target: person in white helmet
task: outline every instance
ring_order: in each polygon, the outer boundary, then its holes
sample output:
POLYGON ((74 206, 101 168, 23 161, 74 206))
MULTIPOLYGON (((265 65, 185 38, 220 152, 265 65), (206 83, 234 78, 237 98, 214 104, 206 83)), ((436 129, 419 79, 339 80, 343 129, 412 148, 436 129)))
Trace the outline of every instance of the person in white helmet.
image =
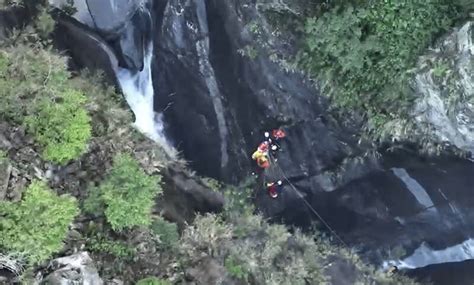
POLYGON ((270 148, 272 156, 275 157, 275 161, 277 161, 276 156, 277 153, 281 148, 277 142, 279 139, 285 136, 285 134, 282 130, 281 133, 275 131, 274 129, 271 135, 270 132, 265 132, 264 135, 266 140, 270 145, 269 149, 270 148))

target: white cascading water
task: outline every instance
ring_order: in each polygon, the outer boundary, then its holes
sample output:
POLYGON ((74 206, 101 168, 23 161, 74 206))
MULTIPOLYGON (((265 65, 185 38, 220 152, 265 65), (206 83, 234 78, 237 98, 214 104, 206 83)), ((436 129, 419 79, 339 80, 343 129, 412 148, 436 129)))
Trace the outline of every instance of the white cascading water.
POLYGON ((404 183, 407 188, 413 195, 422 206, 430 211, 437 213, 436 207, 434 209, 434 204, 426 190, 413 178, 412 178, 404 168, 391 168, 392 172, 404 183))
MULTIPOLYGON (((469 239, 463 242, 447 248, 439 250, 435 250, 425 243, 421 244, 410 256, 400 260, 390 260, 386 261, 382 264, 382 268, 386 269, 390 266, 394 265, 401 269, 410 269, 421 268, 429 265, 454 262, 459 262, 467 260, 474 259, 474 239, 469 239)), ((423 187, 412 177, 408 173, 404 168, 391 168, 392 172, 402 181, 403 181, 407 188, 414 196, 420 204, 427 208, 427 210, 435 214, 439 214, 429 195, 423 187)), ((456 214, 462 221, 463 219, 462 215, 453 204, 448 201, 443 192, 439 188, 439 191, 448 202, 448 204, 455 215, 456 214)))
POLYGON ((164 130, 164 126, 162 118, 162 114, 159 114, 154 111, 154 91, 153 87, 151 67, 153 55, 153 47, 151 43, 145 52, 144 66, 142 71, 132 71, 128 69, 119 67, 117 71, 117 78, 123 93, 128 104, 132 110, 135 116, 135 121, 133 125, 135 128, 154 141, 160 144, 168 154, 172 154, 172 149, 163 132, 164 130))
POLYGON ((474 239, 468 239, 462 243, 440 250, 434 250, 424 243, 409 256, 402 260, 396 260, 386 261, 383 265, 384 269, 391 265, 396 265, 400 269, 412 269, 424 267, 428 265, 455 262, 459 262, 467 260, 474 259, 474 239))

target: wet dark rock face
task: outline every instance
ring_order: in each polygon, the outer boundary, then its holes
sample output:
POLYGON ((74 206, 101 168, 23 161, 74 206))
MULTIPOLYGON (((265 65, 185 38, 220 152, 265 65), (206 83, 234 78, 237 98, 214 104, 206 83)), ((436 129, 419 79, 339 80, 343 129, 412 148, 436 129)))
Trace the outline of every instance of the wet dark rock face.
POLYGON ((355 245, 363 252, 371 251, 374 261, 397 258, 390 255, 390 251, 401 245, 408 255, 424 241, 434 250, 445 248, 449 245, 460 243, 469 238, 474 232, 472 227, 474 196, 469 194, 473 188, 473 179, 471 174, 474 170, 474 166, 471 162, 446 156, 437 158, 424 158, 407 151, 400 151, 384 155, 383 170, 374 171, 369 175, 351 182, 347 185, 336 190, 319 196, 313 199, 312 203, 335 229, 344 236, 346 240, 355 245), (422 192, 426 193, 427 203, 417 196, 422 192), (400 177, 395 174, 400 171, 408 175, 400 177))
MULTIPOLYGON (((268 180, 287 178, 295 188, 286 182, 279 199, 271 200, 262 189, 257 195, 257 202, 261 210, 269 217, 305 227, 317 219, 304 203, 297 191, 329 222, 347 244, 357 248, 375 263, 394 258, 390 253, 393 248, 402 246, 408 255, 424 241, 434 248, 443 248, 467 239, 472 233, 474 166, 471 162, 447 156, 436 158, 422 157, 407 148, 384 154, 357 144, 358 125, 350 127, 334 119, 327 112, 327 104, 316 88, 299 75, 287 73, 277 64, 271 61, 263 48, 259 47, 247 24, 254 21, 265 25, 261 16, 248 0, 162 0, 153 2, 152 8, 154 57, 153 62, 153 79, 155 94, 155 109, 164 114, 167 135, 198 173, 236 184, 256 169, 249 156, 263 137, 263 131, 282 126, 289 136, 281 143, 283 150, 279 155, 278 165, 267 172, 268 180), (250 44, 256 46, 258 53, 255 57, 243 56, 239 50, 250 44)), ((148 28, 140 28, 149 19, 147 13, 139 9, 133 16, 124 19, 123 28, 107 35, 95 34, 107 48, 94 54, 114 53, 120 65, 137 70, 141 69, 140 52, 149 32, 148 28), (119 38, 120 48, 116 45, 119 38)), ((82 28, 83 35, 91 35, 91 31, 82 28)), ((86 66, 92 63, 82 61, 86 66)))
MULTIPOLYGON (((340 234, 347 243, 367 253, 374 262, 394 258, 387 252, 401 245, 408 255, 424 241, 434 248, 441 248, 467 239, 471 233, 472 211, 468 209, 474 204, 472 197, 474 164, 450 157, 434 158, 422 157, 408 149, 381 156, 357 144, 352 134, 358 132, 357 128, 344 128, 326 113, 327 107, 319 92, 300 76, 286 73, 257 47, 260 53, 253 59, 239 54, 238 50, 255 40, 245 25, 252 21, 260 21, 258 12, 244 1, 232 0, 220 1, 182 0, 156 6, 156 25, 154 79, 156 96, 155 109, 164 112, 168 135, 192 163, 197 172, 232 182, 237 182, 253 170, 254 164, 249 158, 266 129, 283 126, 289 135, 282 144, 284 151, 279 154, 278 168, 266 172, 269 180, 287 177, 301 193, 340 234), (427 195, 434 206, 429 208, 416 195, 427 195), (415 187, 408 182, 413 180, 419 185, 415 187)), ((268 216, 294 224, 305 226, 317 219, 287 182, 278 200, 271 200, 262 190, 257 199, 261 209, 268 216)))
POLYGON ((469 260, 469 261, 450 263, 439 265, 434 265, 414 270, 408 273, 408 276, 415 278, 421 282, 428 284, 439 285, 451 284, 462 285, 471 285, 474 278, 474 260, 469 260))
POLYGON ((321 118, 326 107, 314 89, 299 76, 283 72, 280 67, 263 55, 252 60, 239 54, 237 50, 253 39, 246 31, 240 13, 250 14, 245 17, 257 16, 255 11, 243 8, 246 1, 170 1, 159 14, 164 16, 157 18, 159 31, 155 41, 156 51, 154 80, 157 110, 164 110, 169 135, 184 153, 185 157, 193 162, 196 170, 206 175, 232 182, 237 182, 250 173, 254 163, 249 161, 249 156, 262 138, 264 130, 284 126, 290 138, 281 157, 283 166, 290 176, 313 175, 326 168, 334 167, 353 150, 341 142, 336 128, 321 118))
MULTIPOLYGON (((56 33, 56 41, 60 43, 62 48, 74 50, 82 50, 82 55, 91 49, 84 49, 83 43, 90 42, 91 33, 87 33, 86 39, 78 39, 73 37, 81 37, 74 27, 70 27, 69 22, 74 21, 75 25, 82 26, 82 29, 88 29, 92 30, 99 36, 107 41, 111 48, 115 50, 115 55, 121 67, 137 70, 142 70, 144 65, 143 61, 146 44, 150 41, 151 31, 151 16, 149 13, 150 8, 146 1, 121 0, 89 1, 88 0, 78 0, 73 1, 76 12, 73 20, 68 17, 59 17, 58 21, 59 29, 56 33), (74 39, 66 39, 71 36, 74 39)), ((68 1, 62 0, 49 0, 50 4, 56 7, 61 7, 68 1)), ((88 62, 78 61, 79 65, 83 64, 83 67, 96 67, 92 61, 93 57, 89 57, 88 62)), ((91 55, 101 54, 101 52, 87 53, 91 55)), ((76 56, 81 56, 80 52, 76 52, 76 56)), ((109 66, 105 65, 103 66, 109 68, 109 66)))

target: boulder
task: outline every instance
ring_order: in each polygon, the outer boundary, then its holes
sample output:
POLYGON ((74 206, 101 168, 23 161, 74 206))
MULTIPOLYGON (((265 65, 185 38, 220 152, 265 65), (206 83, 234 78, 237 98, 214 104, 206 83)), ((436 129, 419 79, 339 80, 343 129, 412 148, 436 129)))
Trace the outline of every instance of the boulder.
POLYGON ((414 128, 411 124, 402 124, 394 134, 398 139, 426 138, 439 143, 452 145, 462 150, 472 152, 474 151, 474 22, 468 22, 459 28, 455 29, 438 41, 436 45, 420 58, 415 74, 413 86, 416 99, 411 109, 409 123, 415 124, 414 128))
POLYGON ((144 1, 124 0, 109 0, 101 1, 79 0, 67 1, 69 0, 49 0, 49 4, 60 9, 69 6, 70 1, 75 11, 72 16, 77 20, 102 33, 116 33, 127 24, 127 23, 133 16, 135 12, 144 1))
MULTIPOLYGON (((60 23, 67 21, 60 26, 60 30, 57 34, 62 42, 71 43, 82 43, 83 41, 76 39, 81 38, 86 42, 90 42, 92 37, 97 38, 102 37, 101 40, 107 42, 114 51, 120 66, 135 70, 142 70, 144 65, 143 60, 143 55, 147 47, 146 45, 149 41, 151 24, 150 15, 146 7, 148 1, 116 0, 99 1, 73 0, 73 7, 76 11, 69 17, 65 17, 60 23), (85 25, 88 29, 83 28, 75 22, 85 25), (77 38, 72 42, 69 37, 77 38)), ((50 5, 65 10, 69 1, 65 0, 49 0, 50 5)), ((88 52, 85 52, 90 50, 75 46, 77 47, 72 47, 76 54, 81 51, 80 57, 84 58, 88 56, 93 59, 88 52)), ((98 65, 93 63, 87 65, 91 60, 85 60, 86 67, 98 65)), ((110 68, 107 64, 102 66, 110 68)))
POLYGON ((198 177, 190 175, 188 172, 176 166, 171 165, 163 172, 164 186, 164 194, 162 203, 158 203, 157 207, 165 217, 182 225, 192 220, 196 213, 202 213, 213 212, 217 213, 222 211, 224 207, 224 198, 221 193, 212 191, 209 187, 203 184, 198 177))
POLYGON ((118 60, 112 47, 101 37, 93 30, 73 19, 62 17, 58 19, 56 28, 54 34, 55 44, 59 49, 67 51, 71 57, 74 67, 78 69, 86 68, 92 71, 100 71, 104 73, 109 83, 113 84, 117 83, 115 75, 118 69, 118 60))
POLYGON ((81 252, 72 255, 55 259, 50 263, 49 268, 54 271, 47 275, 39 284, 60 285, 72 285, 76 284, 91 285, 100 285, 104 284, 98 273, 96 268, 92 260, 89 256, 87 252, 81 252))

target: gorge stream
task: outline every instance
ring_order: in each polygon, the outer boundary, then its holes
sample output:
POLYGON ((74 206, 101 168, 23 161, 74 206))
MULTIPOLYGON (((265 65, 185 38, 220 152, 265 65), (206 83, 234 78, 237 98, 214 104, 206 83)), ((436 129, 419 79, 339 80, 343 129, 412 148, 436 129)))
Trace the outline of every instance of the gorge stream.
MULTIPOLYGON (((261 15, 246 0, 183 0, 142 2, 111 0, 98 2, 77 0, 75 19, 61 19, 57 42, 82 66, 104 70, 110 81, 118 83, 135 117, 135 127, 162 145, 172 145, 180 151, 198 173, 235 184, 249 176, 254 167, 249 155, 262 137, 263 132, 271 128, 283 127, 289 136, 282 143, 279 165, 304 198, 318 211, 350 247, 354 248, 362 257, 382 269, 394 264, 415 277, 432 279, 435 284, 446 284, 446 275, 466 272, 457 284, 466 284, 474 278, 465 268, 471 268, 474 257, 474 162, 447 154, 435 157, 423 156, 409 146, 397 145, 394 151, 375 151, 370 147, 359 144, 355 134, 359 131, 356 126, 344 124, 329 114, 326 99, 308 80, 296 73, 288 73, 263 53, 252 59, 241 55, 238 50, 254 41, 245 23, 263 21, 261 15), (85 57, 97 58, 92 65, 85 57)), ((290 224, 306 227, 317 220, 298 195, 285 186, 279 199, 273 200, 262 194, 257 197, 258 207, 267 217, 290 224)))

